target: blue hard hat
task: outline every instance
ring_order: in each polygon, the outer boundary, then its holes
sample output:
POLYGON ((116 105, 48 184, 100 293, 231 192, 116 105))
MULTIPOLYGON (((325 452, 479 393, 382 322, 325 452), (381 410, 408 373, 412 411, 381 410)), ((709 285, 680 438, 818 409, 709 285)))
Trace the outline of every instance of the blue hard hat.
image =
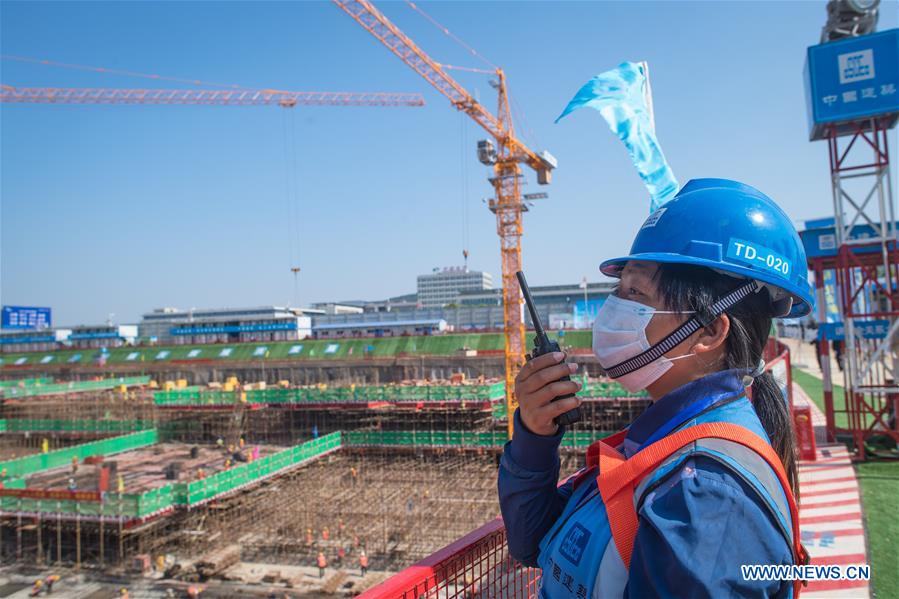
POLYGON ((732 276, 754 279, 764 284, 771 293, 777 315, 790 318, 804 316, 814 308, 814 296, 808 281, 806 255, 797 232, 787 215, 768 197, 751 186, 727 179, 695 179, 688 182, 673 199, 651 214, 638 231, 628 256, 603 261, 600 271, 611 277, 619 277, 624 264, 632 259, 665 263, 704 266, 732 276))

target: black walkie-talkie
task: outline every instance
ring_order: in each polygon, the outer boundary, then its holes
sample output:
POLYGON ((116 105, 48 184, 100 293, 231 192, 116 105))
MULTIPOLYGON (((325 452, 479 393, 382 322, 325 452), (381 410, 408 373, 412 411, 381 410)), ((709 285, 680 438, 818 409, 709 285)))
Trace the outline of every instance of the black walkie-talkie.
MULTIPOLYGON (((549 339, 540 321, 535 307, 524 275, 522 271, 518 271, 516 274, 535 329, 534 348, 531 353, 529 360, 548 353, 561 351, 558 343, 549 339)), ((569 425, 580 421, 582 417, 579 407, 576 407, 554 418, 554 422, 559 425, 569 425)), ((556 401, 575 396, 573 393, 555 397, 552 401, 556 401)), ((558 380, 570 380, 570 376, 566 375, 558 380)))

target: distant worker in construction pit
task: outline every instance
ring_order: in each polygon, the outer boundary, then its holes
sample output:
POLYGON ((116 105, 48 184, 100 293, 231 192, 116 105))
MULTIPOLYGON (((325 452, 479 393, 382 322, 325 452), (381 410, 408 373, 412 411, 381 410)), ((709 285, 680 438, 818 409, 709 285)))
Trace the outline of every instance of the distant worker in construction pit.
POLYGON ((368 570, 369 562, 366 552, 364 550, 360 552, 359 560, 361 575, 363 577, 365 576, 368 570))
POLYGON ((325 571, 327 567, 327 560, 323 552, 319 552, 317 559, 317 563, 319 571, 319 577, 323 578, 325 571))
POLYGON ((579 391, 579 382, 558 380, 577 371, 560 353, 540 355, 523 366, 514 383, 519 406, 514 415, 514 436, 504 449, 497 485, 511 554, 526 565, 542 568, 540 596, 545 598, 580 597, 791 597, 798 593, 799 581, 742 579, 741 564, 800 565, 808 559, 799 539, 797 500, 798 476, 789 411, 782 392, 762 359, 773 318, 799 317, 809 313, 814 301, 807 277, 805 252, 789 217, 766 195, 747 185, 721 178, 689 181, 674 198, 652 213, 639 230, 628 255, 603 262, 599 269, 620 282, 598 312, 593 328, 593 350, 606 373, 631 392, 646 390, 654 402, 626 429, 589 447, 586 467, 557 488, 560 465, 558 448, 565 430, 553 420, 581 403, 579 398, 552 399, 579 391))
POLYGON ((46 594, 52 594, 53 590, 53 586, 60 580, 60 576, 55 574, 51 574, 46 577, 45 580, 46 594))

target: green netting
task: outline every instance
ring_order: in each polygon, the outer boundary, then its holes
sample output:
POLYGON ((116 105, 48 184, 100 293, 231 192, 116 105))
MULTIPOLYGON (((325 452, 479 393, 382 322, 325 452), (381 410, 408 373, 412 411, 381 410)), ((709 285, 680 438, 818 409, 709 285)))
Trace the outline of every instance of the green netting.
MULTIPOLYGON (((319 388, 315 387, 286 389, 277 388, 246 391, 246 402, 256 404, 342 403, 395 402, 429 402, 452 401, 500 401, 504 396, 504 382, 498 382, 490 385, 406 386, 360 386, 319 388)), ((191 388, 156 392, 154 396, 155 405, 170 406, 232 405, 240 401, 242 392, 198 391, 191 388)))
POLYGON ((231 405, 240 402, 240 392, 212 391, 201 391, 190 389, 177 389, 168 391, 159 391, 154 393, 154 404, 161 406, 192 406, 215 405, 231 405))
POLYGON ((0 463, 0 472, 5 468, 7 477, 16 477, 31 474, 38 471, 53 468, 70 464, 73 457, 77 456, 80 460, 93 455, 108 455, 118 453, 153 444, 159 441, 156 429, 151 429, 130 434, 82 444, 49 452, 22 457, 0 463))
POLYGON ((187 483, 178 483, 174 485, 174 500, 176 504, 190 506, 205 501, 222 494, 231 492, 241 487, 337 448, 341 447, 341 433, 338 431, 252 462, 238 465, 200 480, 187 483))
POLYGON ((6 432, 7 430, 7 421, 2 419, 0 419, 0 432, 6 432))
MULTIPOLYGON (((228 493, 333 450, 341 446, 341 433, 338 431, 290 448, 252 462, 238 465, 198 481, 169 484, 141 494, 115 493, 105 493, 101 502, 51 499, 40 499, 6 496, 0 497, 0 509, 12 511, 64 513, 69 515, 100 516, 119 518, 141 518, 178 506, 189 507, 223 494, 228 493)), ((132 438, 132 446, 114 451, 124 451, 157 442, 156 430, 136 434, 154 433, 141 440, 150 442, 137 443, 134 435, 126 436, 132 438)), ((25 479, 10 471, 10 477, 4 480, 5 489, 25 488, 25 479)), ((113 451, 87 451, 85 455, 114 453, 113 451)), ((80 448, 97 445, 93 443, 76 446, 80 448)), ((72 460, 70 455, 62 464, 72 460)), ((119 437, 120 446, 124 437, 119 437)))
POLYGON ((26 477, 17 477, 15 478, 7 478, 3 480, 3 487, 7 489, 22 489, 26 488, 26 477))
MULTIPOLYGON (((392 385, 336 387, 321 388, 313 387, 284 389, 246 390, 246 402, 253 404, 312 404, 316 403, 421 402, 460 401, 488 401, 501 403, 505 393, 505 384, 501 381, 488 385, 434 385, 400 386, 392 385)), ((241 401, 241 391, 226 392, 215 390, 202 391, 197 388, 158 391, 154 395, 156 406, 217 406, 232 405, 241 401)), ((578 396, 594 398, 645 398, 645 392, 631 393, 613 381, 586 381, 581 377, 583 386, 578 396)), ((496 408, 503 413, 505 408, 496 408)))
MULTIPOLYGON (((506 441, 506 431, 475 432, 466 431, 352 431, 344 434, 338 431, 265 457, 250 463, 239 464, 229 469, 197 481, 170 484, 141 494, 105 493, 102 502, 27 498, 8 496, 0 497, 0 510, 11 511, 57 513, 86 516, 100 516, 124 519, 141 518, 176 507, 190 507, 240 488, 338 448, 343 444, 351 446, 421 446, 467 448, 500 448, 506 441)), ((117 453, 156 443, 158 437, 155 429, 42 454, 0 463, 0 468, 7 468, 7 477, 3 482, 6 489, 26 488, 24 475, 70 463, 72 456, 86 457, 90 455, 117 453)), ((612 433, 605 431, 569 431, 563 437, 561 447, 582 448, 612 433)))
MULTIPOLYGON (((506 431, 475 432, 471 431, 351 431, 344 433, 345 444, 352 446, 368 446, 372 447, 395 446, 453 447, 458 448, 470 447, 491 448, 499 448, 508 441, 506 431)), ((585 447, 596 440, 614 433, 610 431, 568 431, 562 438, 562 447, 585 447)))
POLYGON ((32 378, 9 380, 0 380, 0 389, 5 389, 11 387, 28 387, 38 385, 45 385, 53 382, 53 378, 45 377, 47 378, 32 378))
POLYGON ((121 377, 105 379, 98 381, 76 381, 27 387, 11 387, 3 390, 3 396, 7 398, 17 398, 33 396, 103 390, 111 389, 122 385, 129 386, 145 385, 149 383, 150 376, 138 376, 136 377, 121 377))
POLYGON ((119 434, 139 431, 153 428, 154 422, 150 420, 76 420, 54 419, 10 419, 0 422, 0 431, 15 432, 60 432, 112 434, 119 434))
POLYGON ((578 396, 594 398, 648 398, 649 396, 645 391, 633 392, 628 391, 617 382, 609 380, 610 381, 590 381, 583 385, 582 389, 578 392, 578 396))
MULTIPOLYGON (((390 357, 401 355, 452 355, 465 347, 483 352, 503 352, 505 345, 503 333, 473 333, 467 334, 349 339, 305 339, 297 341, 198 345, 110 348, 106 364, 133 364, 178 361, 208 360, 254 362, 260 363, 264 360, 347 359, 390 357), (255 355, 259 347, 265 347, 264 355, 255 355)), ((48 351, 0 355, 0 366, 54 366, 62 364, 81 365, 96 364, 100 353, 97 349, 48 351), (41 363, 46 356, 52 356, 51 362, 41 363)), ((562 345, 586 350, 591 347, 592 333, 588 331, 568 331, 561 340, 562 345)), ((527 347, 532 344, 532 333, 527 332, 527 347)), ((550 338, 558 338, 555 333, 550 333, 550 338)))
POLYGON ((496 420, 502 420, 506 419, 507 413, 506 404, 505 400, 500 402, 496 402, 492 404, 492 417, 496 420))
POLYGON ((176 484, 170 484, 141 494, 137 496, 138 504, 137 516, 143 517, 161 510, 171 508, 174 503, 176 484))
POLYGON ((0 510, 9 511, 38 512, 85 516, 100 516, 125 519, 141 518, 166 509, 171 509, 173 505, 173 485, 170 484, 142 494, 106 493, 101 501, 81 501, 45 498, 43 499, 9 496, 0 497, 0 510))
MULTIPOLYGON (((557 333, 550 333, 549 336, 559 342, 561 346, 575 348, 579 349, 592 348, 592 330, 576 330, 574 331, 566 331, 564 335, 560 337, 557 333)), ((528 343, 528 347, 531 347, 533 343, 533 333, 527 333, 528 343)))

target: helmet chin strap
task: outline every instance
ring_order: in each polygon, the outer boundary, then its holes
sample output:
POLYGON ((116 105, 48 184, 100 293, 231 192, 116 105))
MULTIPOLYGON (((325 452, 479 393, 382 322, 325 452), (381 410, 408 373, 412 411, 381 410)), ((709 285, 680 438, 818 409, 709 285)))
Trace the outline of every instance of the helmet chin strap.
MULTIPOLYGON (((788 317, 794 303, 793 296, 788 292, 772 284, 759 282, 759 287, 758 292, 762 289, 767 289, 771 300, 772 310, 772 317, 777 318, 784 318, 788 317)), ((714 272, 734 278, 741 279, 745 277, 717 268, 711 268, 714 272)))
POLYGON ((720 315, 733 306, 761 288, 755 279, 750 281, 719 299, 709 309, 698 312, 664 338, 657 343, 638 355, 606 369, 606 374, 612 378, 618 378, 635 371, 653 362, 674 348, 700 329, 710 326, 720 315))

